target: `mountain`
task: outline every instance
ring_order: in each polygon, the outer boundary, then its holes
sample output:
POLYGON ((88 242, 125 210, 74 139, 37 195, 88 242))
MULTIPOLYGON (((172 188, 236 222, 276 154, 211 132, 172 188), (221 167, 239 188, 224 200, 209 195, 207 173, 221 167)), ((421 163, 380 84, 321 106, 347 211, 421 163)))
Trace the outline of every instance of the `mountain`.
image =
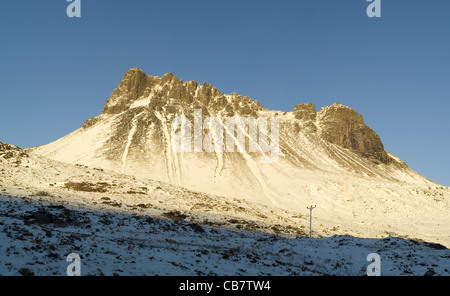
MULTIPOLYGON (((149 178, 196 190, 229 196, 243 195, 259 198, 265 196, 273 201, 281 195, 287 194, 302 180, 302 176, 321 175, 326 177, 344 174, 357 178, 365 178, 389 181, 428 184, 433 184, 408 168, 400 159, 385 151, 379 136, 364 123, 363 117, 351 108, 336 103, 317 112, 312 103, 296 105, 292 112, 271 111, 263 108, 258 102, 235 93, 227 95, 208 84, 198 85, 195 81, 183 82, 170 73, 162 77, 148 76, 139 68, 127 70, 123 79, 107 101, 100 115, 86 121, 80 129, 53 143, 32 149, 37 154, 61 161, 99 167, 135 176, 149 178), (226 117, 256 118, 277 118, 279 122, 279 156, 273 163, 265 164, 260 162, 261 148, 258 142, 256 152, 249 151, 250 136, 247 129, 245 137, 246 146, 242 154, 236 149, 232 152, 194 152, 190 143, 191 152, 174 153, 171 143, 174 133, 172 126, 174 118, 183 116, 194 124, 194 110, 200 110, 203 122, 208 118, 220 118, 223 124, 223 137, 233 134, 235 140, 238 135, 226 126, 226 117), (272 182, 273 178, 282 178, 284 182, 272 182)), ((202 136, 205 142, 208 133, 203 131, 202 136)))
POLYGON ((238 199, 254 205, 269 208, 278 215, 289 211, 306 220, 307 206, 317 204, 314 214, 323 233, 375 235, 389 234, 448 242, 448 190, 413 171, 396 156, 386 151, 379 136, 365 124, 363 117, 351 108, 337 103, 317 110, 312 103, 297 104, 292 112, 266 110, 258 101, 234 93, 224 94, 206 82, 200 85, 193 81, 184 82, 169 72, 161 77, 147 75, 142 69, 134 68, 125 72, 123 79, 106 102, 101 114, 86 121, 81 128, 54 142, 43 146, 26 149, 27 153, 66 163, 98 168, 137 178, 163 182, 184 190, 206 193, 222 200, 238 199), (227 125, 228 121, 240 119, 247 125, 227 125), (177 152, 174 147, 184 148, 177 152))

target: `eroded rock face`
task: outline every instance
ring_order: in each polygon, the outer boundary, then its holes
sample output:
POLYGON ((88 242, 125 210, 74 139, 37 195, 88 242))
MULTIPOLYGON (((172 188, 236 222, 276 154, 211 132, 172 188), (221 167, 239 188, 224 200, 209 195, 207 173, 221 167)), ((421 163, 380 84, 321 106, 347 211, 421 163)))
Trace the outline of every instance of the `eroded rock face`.
POLYGON ((362 156, 371 159, 375 162, 379 161, 384 163, 388 163, 392 161, 391 159, 384 150, 384 147, 379 136, 369 127, 365 124, 362 116, 352 108, 336 103, 331 106, 322 108, 318 113, 319 123, 321 130, 320 134, 322 138, 330 142, 345 148, 350 149, 362 156))
MULTIPOLYGON (((147 107, 151 110, 161 111, 163 106, 166 112, 176 112, 180 105, 185 107, 202 108, 205 113, 216 114, 220 113, 224 116, 232 116, 236 115, 257 117, 256 112, 264 108, 257 102, 248 97, 243 97, 235 93, 229 95, 225 95, 216 88, 205 82, 201 86, 194 81, 184 82, 180 80, 172 73, 168 73, 161 77, 151 76, 147 76, 145 72, 138 68, 134 68, 127 71, 119 85, 112 93, 110 97, 106 102, 102 114, 118 114, 133 108, 133 103, 137 104, 137 101, 143 101, 141 105, 147 107), (148 98, 148 103, 144 100, 148 98)), ((88 127, 93 123, 92 119, 90 122, 86 122, 86 127, 88 127)))
POLYGON ((138 68, 134 68, 126 71, 122 80, 117 88, 111 93, 111 98, 121 97, 120 96, 126 97, 130 100, 134 100, 143 95, 144 92, 147 86, 147 77, 146 73, 142 70, 138 68))
MULTIPOLYGON (((194 81, 183 82, 170 72, 161 77, 150 76, 140 69, 134 68, 125 72, 123 79, 106 102, 101 116, 91 118, 84 123, 83 128, 87 129, 101 121, 103 115, 120 114, 120 118, 111 132, 111 139, 107 142, 110 149, 109 155, 113 158, 120 158, 120 154, 126 147, 127 138, 132 130, 134 134, 132 144, 141 150, 145 151, 146 135, 153 134, 153 143, 161 142, 163 138, 164 122, 169 122, 176 116, 185 116, 193 122, 193 109, 202 109, 203 117, 231 117, 236 116, 257 118, 259 111, 266 110, 256 100, 234 93, 227 95, 221 92, 215 87, 206 82, 199 84, 194 81)), ((318 113, 314 104, 310 103, 305 103, 294 106, 293 114, 298 123, 291 122, 305 133, 324 140, 350 150, 365 158, 377 164, 381 162, 387 164, 392 162, 392 158, 388 156, 379 136, 369 127, 365 124, 362 116, 353 109, 337 103, 323 108, 318 113)))
POLYGON ((303 104, 295 105, 293 112, 294 115, 296 119, 303 120, 311 120, 315 121, 316 119, 317 112, 316 111, 315 105, 311 103, 301 103, 303 104))
POLYGON ((148 88, 151 83, 151 79, 149 79, 145 72, 138 68, 134 68, 126 71, 122 80, 119 85, 112 93, 109 99, 105 103, 102 113, 107 114, 118 114, 128 109, 131 103, 143 95, 148 88))
POLYGON ((7 144, 2 142, 0 142, 0 154, 4 154, 10 152, 14 152, 23 153, 22 149, 14 145, 7 144))
MULTIPOLYGON (((200 85, 193 81, 183 82, 170 72, 161 77, 149 76, 140 69, 134 68, 127 71, 119 85, 112 93, 110 97, 106 102, 102 114, 109 114, 130 113, 131 119, 135 114, 136 105, 149 111, 148 121, 156 121, 151 111, 163 112, 167 115, 177 116, 183 114, 189 117, 192 109, 201 108, 204 116, 220 116, 224 117, 241 116, 258 117, 258 111, 265 110, 258 102, 248 97, 243 97, 235 92, 230 95, 224 94, 211 85, 205 82, 200 85)), ((320 125, 320 137, 327 141, 348 149, 352 150, 361 156, 371 159, 375 162, 389 163, 391 159, 384 150, 380 137, 369 127, 365 125, 363 117, 353 109, 337 103, 331 106, 324 107, 318 113, 313 103, 303 103, 295 106, 293 113, 295 118, 303 122, 303 126, 308 132, 316 133, 320 125)), ((96 123, 98 118, 92 118, 85 122, 83 127, 87 128, 96 123)), ((128 130, 129 121, 126 130, 128 130)))
POLYGON ((4 159, 5 160, 9 162, 18 164, 21 162, 21 158, 24 157, 28 157, 28 154, 25 152, 20 148, 16 146, 0 142, 0 161, 1 163, 4 159))

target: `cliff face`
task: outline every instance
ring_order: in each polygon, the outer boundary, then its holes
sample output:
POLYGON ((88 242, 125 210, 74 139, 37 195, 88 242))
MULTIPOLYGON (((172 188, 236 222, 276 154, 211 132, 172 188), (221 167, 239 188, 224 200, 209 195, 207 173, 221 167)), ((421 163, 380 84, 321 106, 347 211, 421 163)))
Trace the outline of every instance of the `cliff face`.
POLYGON ((372 129, 365 124, 362 115, 351 108, 337 103, 323 108, 317 113, 314 104, 310 103, 305 103, 295 106, 293 113, 296 119, 305 122, 308 126, 310 131, 315 132, 319 129, 318 136, 329 142, 350 150, 363 157, 368 159, 377 164, 380 163, 389 164, 393 162, 392 158, 384 151, 384 147, 380 138, 372 129))
POLYGON ((316 117, 317 115, 315 105, 311 103, 303 103, 299 105, 296 105, 294 108, 293 113, 296 119, 301 120, 305 120, 316 121, 316 117))
POLYGON ((235 113, 243 116, 257 116, 255 111, 262 110, 262 106, 256 101, 251 100, 249 97, 243 97, 235 93, 229 96, 225 95, 216 88, 205 82, 201 86, 194 81, 184 82, 171 73, 167 73, 162 77, 148 76, 141 70, 136 67, 127 71, 119 85, 112 93, 110 97, 106 102, 102 114, 117 114, 124 112, 137 106, 144 106, 153 109, 161 110, 162 107, 168 107, 168 111, 176 114, 180 114, 179 109, 169 107, 183 105, 198 108, 202 108, 209 113, 215 113, 222 112, 227 116, 233 116, 235 113), (150 96, 152 100, 145 100, 149 98, 150 96))
POLYGON ((351 108, 336 103, 331 106, 325 107, 320 110, 318 115, 320 130, 321 130, 320 135, 323 139, 347 149, 350 149, 361 156, 372 160, 376 163, 382 162, 383 163, 388 164, 393 161, 384 150, 384 147, 379 136, 369 127, 365 124, 362 116, 351 108))
POLYGON ((200 191, 229 196, 247 196, 259 200, 262 196, 272 203, 280 203, 279 197, 288 194, 293 190, 305 190, 297 187, 312 180, 328 180, 338 176, 347 176, 351 178, 368 178, 396 182, 430 182, 408 168, 401 160, 385 151, 379 136, 365 124, 362 116, 352 108, 337 104, 317 110, 313 103, 297 104, 292 112, 278 112, 263 108, 258 101, 236 93, 225 94, 206 82, 199 84, 194 81, 183 82, 170 72, 161 77, 149 76, 140 69, 134 68, 127 71, 119 85, 112 93, 99 116, 87 120, 80 129, 53 143, 32 149, 37 153, 57 160, 108 169, 121 173, 158 180, 200 191), (194 148, 194 141, 216 143, 220 141, 205 124, 208 118, 219 118, 224 140, 228 135, 236 140, 242 131, 246 142, 242 151, 195 151, 191 149, 182 152, 173 150, 173 140, 180 131, 180 127, 173 127, 174 118, 184 117, 193 126, 196 119, 194 110, 201 110, 201 134, 195 134, 195 130, 186 130, 188 148, 194 148), (250 151, 251 126, 230 130, 225 121, 229 118, 267 119, 268 143, 276 143, 279 156, 274 163, 261 163, 260 158, 269 153, 261 144, 261 133, 255 150, 250 151), (274 129, 278 128, 278 138, 270 138, 274 129), (276 119, 278 124, 271 126, 271 119, 276 119))
MULTIPOLYGON (((187 109, 201 108, 204 116, 215 116, 219 115, 225 117, 239 116, 248 117, 258 117, 258 111, 265 110, 258 102, 247 97, 243 97, 235 93, 227 96, 206 82, 201 85, 194 81, 184 82, 171 73, 166 74, 162 77, 148 76, 140 69, 134 68, 127 71, 119 85, 112 93, 110 97, 106 102, 102 114, 117 114, 130 111, 135 105, 158 111, 164 110, 165 114, 183 115, 187 109)), ((317 114, 314 104, 310 103, 303 103, 294 107, 293 114, 296 120, 305 122, 309 131, 315 133, 320 126, 319 136, 329 142, 344 148, 349 149, 361 156, 370 159, 376 163, 391 163, 392 159, 386 153, 380 138, 372 129, 365 124, 362 116, 351 108, 337 103, 321 109, 317 114)), ((96 120, 92 120, 85 123, 84 128, 89 126, 96 120)))

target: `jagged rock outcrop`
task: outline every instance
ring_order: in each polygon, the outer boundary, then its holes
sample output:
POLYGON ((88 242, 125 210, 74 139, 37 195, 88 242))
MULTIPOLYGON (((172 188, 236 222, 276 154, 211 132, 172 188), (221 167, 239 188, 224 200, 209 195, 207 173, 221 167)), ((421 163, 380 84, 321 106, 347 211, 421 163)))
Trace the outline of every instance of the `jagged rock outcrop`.
POLYGON ((315 105, 311 103, 301 103, 303 104, 295 105, 293 112, 294 115, 296 119, 303 120, 310 120, 315 121, 316 119, 316 114, 317 116, 315 105))
POLYGON ((317 113, 314 103, 303 103, 295 106, 293 113, 296 119, 304 122, 304 127, 310 132, 316 132, 319 126, 320 130, 319 136, 329 142, 344 148, 349 149, 361 156, 369 159, 375 163, 383 163, 388 164, 393 161, 384 150, 384 147, 380 138, 371 128, 366 125, 362 116, 353 109, 338 103, 323 108, 317 113))
POLYGON ((112 93, 109 100, 109 104, 106 102, 104 109, 102 113, 113 114, 117 114, 123 111, 127 106, 131 102, 142 96, 149 85, 151 81, 147 76, 145 72, 138 68, 134 68, 126 71, 122 80, 119 85, 112 93))
POLYGON ((318 115, 321 132, 320 134, 322 138, 341 147, 350 149, 362 156, 371 159, 377 163, 379 161, 383 163, 391 163, 392 159, 387 154, 384 150, 384 147, 380 138, 371 128, 365 125, 363 117, 352 108, 336 103, 331 106, 325 107, 320 110, 318 115))
MULTIPOLYGON (((235 93, 227 96, 205 81, 201 86, 194 81, 184 82, 170 72, 161 77, 149 76, 142 70, 138 68, 134 68, 125 72, 123 79, 106 102, 102 114, 117 114, 128 111, 137 106, 144 107, 158 111, 163 111, 168 114, 179 115, 187 113, 189 108, 201 108, 204 117, 221 115, 225 117, 240 116, 258 117, 258 111, 265 110, 260 104, 247 96, 243 97, 235 93)), ((372 129, 365 124, 362 116, 351 108, 337 103, 331 106, 323 108, 317 113, 315 105, 311 103, 302 103, 294 107, 293 114, 296 119, 306 122, 304 126, 308 132, 316 132, 318 123, 321 129, 320 136, 327 141, 345 148, 350 149, 363 157, 371 159, 375 162, 390 163, 391 159, 386 153, 380 138, 372 129)), ((95 124, 100 119, 96 117, 88 120, 84 123, 83 128, 87 128, 95 124)))
MULTIPOLYGON (((257 116, 256 111, 265 109, 259 103, 248 97, 243 97, 234 92, 230 95, 226 95, 219 91, 214 87, 206 82, 201 85, 194 81, 184 82, 171 73, 167 73, 161 77, 151 76, 147 76, 145 72, 138 68, 134 68, 125 72, 124 76, 118 87, 113 91, 109 99, 106 101, 102 114, 118 114, 138 106, 145 106, 160 111, 163 106, 170 111, 176 112, 170 107, 180 105, 184 106, 191 105, 195 108, 203 108, 206 113, 210 112, 215 114, 220 112, 227 116, 239 115, 244 116, 257 116)), ((87 126, 92 125, 88 122, 87 126)))
POLYGON ((18 147, 14 145, 11 145, 6 143, 0 142, 0 154, 13 153, 18 153, 25 154, 25 152, 23 152, 23 150, 18 147))
POLYGON ((301 103, 303 104, 295 105, 293 112, 294 117, 299 120, 302 121, 303 125, 303 129, 309 133, 316 133, 317 131, 316 121, 317 115, 316 109, 314 104, 310 103, 301 103))
POLYGON ((28 154, 22 149, 16 146, 0 142, 0 163, 4 161, 5 161, 11 164, 12 163, 16 165, 21 163, 22 158, 27 157, 28 157, 28 154))
POLYGON ((17 147, 12 145, 1 142, 0 143, 0 151, 5 151, 10 150, 17 149, 17 147))

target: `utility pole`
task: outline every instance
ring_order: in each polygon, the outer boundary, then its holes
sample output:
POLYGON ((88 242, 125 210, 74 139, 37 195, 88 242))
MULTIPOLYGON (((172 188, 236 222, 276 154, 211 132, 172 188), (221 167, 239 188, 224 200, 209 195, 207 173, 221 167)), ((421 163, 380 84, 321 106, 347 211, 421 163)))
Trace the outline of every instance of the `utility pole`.
POLYGON ((312 211, 315 207, 316 209, 316 205, 312 206, 312 205, 309 207, 306 208, 310 210, 310 238, 312 238, 312 211))

